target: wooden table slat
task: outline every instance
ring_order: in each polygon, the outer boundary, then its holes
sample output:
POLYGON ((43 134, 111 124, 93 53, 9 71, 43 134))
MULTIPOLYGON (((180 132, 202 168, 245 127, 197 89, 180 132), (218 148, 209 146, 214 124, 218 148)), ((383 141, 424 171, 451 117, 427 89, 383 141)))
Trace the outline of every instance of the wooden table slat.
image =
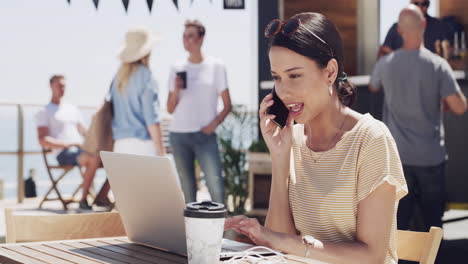
POLYGON ((49 246, 43 245, 23 245, 28 248, 29 248, 46 253, 47 254, 54 256, 71 261, 75 263, 84 264, 98 264, 103 263, 85 257, 67 250, 62 250, 54 248, 49 246))
POLYGON ((80 256, 84 256, 95 261, 99 263, 120 264, 124 263, 101 255, 90 252, 74 247, 65 244, 59 243, 55 243, 53 244, 48 244, 47 246, 57 249, 61 250, 65 250, 69 252, 73 252, 75 254, 79 254, 80 256))
POLYGON ((46 263, 55 264, 73 264, 73 262, 68 261, 48 254, 43 252, 37 251, 33 249, 28 248, 22 245, 20 246, 12 246, 7 248, 20 254, 26 255, 44 262, 46 263))
POLYGON ((1 263, 18 263, 39 264, 45 264, 46 262, 41 261, 28 256, 23 255, 14 251, 12 251, 8 249, 0 247, 0 255, 4 255, 0 257, 1 263))
POLYGON ((7 256, 4 256, 0 254, 0 263, 3 264, 24 264, 21 262, 19 262, 6 257, 7 256))
MULTIPOLYGON (((105 238, 74 240, 42 242, 11 244, 6 244, 0 245, 0 264, 49 264, 64 263, 68 264, 72 263, 87 264, 129 264, 187 264, 187 258, 176 254, 150 247, 132 243, 125 237, 117 238, 105 238)), ((321 262, 290 255, 287 255, 287 263, 292 264, 317 263, 323 263, 321 262)))
POLYGON ((109 241, 103 242, 105 241, 87 241, 83 243, 85 243, 96 247, 101 247, 114 252, 126 255, 127 256, 140 260, 147 261, 151 263, 160 264, 174 264, 174 262, 169 260, 164 259, 159 257, 136 251, 124 247, 120 247, 117 245, 125 243, 123 242, 118 242, 116 240, 113 244, 112 242, 106 243, 109 241))
POLYGON ((161 261, 160 263, 165 264, 163 263, 174 264, 172 263, 181 264, 186 264, 187 262, 186 257, 181 256, 171 253, 167 253, 164 251, 141 245, 125 242, 119 239, 109 239, 107 240, 99 240, 99 242, 105 243, 111 245, 128 250, 131 250, 132 252, 136 252, 156 258, 161 261))
POLYGON ((83 242, 75 242, 69 241, 71 242, 64 242, 64 244, 78 248, 90 252, 100 255, 105 256, 121 263, 128 263, 132 264, 136 263, 141 264, 147 264, 150 262, 139 261, 128 257, 124 255, 107 250, 102 248, 90 246, 90 245, 82 243, 83 242))
POLYGON ((132 242, 127 239, 123 238, 118 238, 120 239, 116 239, 116 241, 123 242, 127 244, 116 245, 118 246, 125 247, 129 249, 137 251, 148 254, 154 256, 160 257, 169 260, 176 262, 174 263, 186 264, 188 263, 187 258, 173 253, 161 250, 158 250, 150 247, 132 243, 132 242))

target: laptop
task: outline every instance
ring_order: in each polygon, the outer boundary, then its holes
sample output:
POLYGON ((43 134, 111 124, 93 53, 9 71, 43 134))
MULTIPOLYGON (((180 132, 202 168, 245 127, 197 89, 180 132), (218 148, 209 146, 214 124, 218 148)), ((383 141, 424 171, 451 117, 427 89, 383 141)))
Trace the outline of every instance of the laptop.
MULTIPOLYGON (((178 175, 173 161, 167 157, 145 156, 101 151, 100 155, 115 198, 118 209, 129 240, 135 243, 164 250, 182 255, 187 256, 184 218, 183 213, 185 206, 185 202, 178 175)), ((226 239, 223 240, 220 258, 226 258, 233 257, 239 252, 252 248, 252 245, 226 239)), ((259 250, 254 253, 263 254, 269 254, 271 251, 259 250)))

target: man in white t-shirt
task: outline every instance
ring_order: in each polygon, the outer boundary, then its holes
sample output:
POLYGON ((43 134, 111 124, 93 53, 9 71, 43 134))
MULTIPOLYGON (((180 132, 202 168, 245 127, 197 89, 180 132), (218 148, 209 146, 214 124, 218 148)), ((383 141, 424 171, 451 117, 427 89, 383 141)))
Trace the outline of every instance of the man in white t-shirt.
POLYGON ((188 59, 177 63, 172 67, 169 78, 169 94, 167 104, 167 111, 173 115, 170 127, 170 141, 176 165, 184 193, 186 202, 196 201, 196 184, 194 163, 196 159, 204 173, 212 201, 224 203, 224 182, 221 174, 222 168, 215 130, 218 125, 222 123, 231 110, 231 101, 229 93, 225 66, 220 59, 202 55, 201 48, 204 40, 205 28, 201 22, 194 20, 185 22, 185 30, 183 36, 184 47, 189 53, 188 59), (222 111, 218 113, 218 100, 220 96, 224 106, 222 111))
POLYGON ((57 154, 57 160, 60 165, 78 165, 77 158, 81 151, 80 147, 83 142, 83 137, 86 131, 82 115, 77 107, 62 101, 65 89, 65 78, 61 75, 53 75, 50 80, 50 85, 52 93, 52 97, 51 102, 42 108, 36 115, 36 122, 38 131, 39 143, 44 148, 50 149, 57 154))
MULTIPOLYGON (((81 146, 86 130, 81 112, 77 107, 62 100, 65 90, 65 79, 63 75, 53 75, 50 79, 50 85, 52 93, 52 97, 51 102, 38 111, 35 117, 37 126, 39 143, 43 148, 50 149, 57 154, 57 160, 60 166, 71 165, 78 165, 78 158, 82 151, 81 146)), ((95 166, 87 166, 85 175, 89 175, 94 176, 98 166, 97 161, 95 166)), ((90 210, 91 208, 84 198, 80 203, 80 209, 90 210)))

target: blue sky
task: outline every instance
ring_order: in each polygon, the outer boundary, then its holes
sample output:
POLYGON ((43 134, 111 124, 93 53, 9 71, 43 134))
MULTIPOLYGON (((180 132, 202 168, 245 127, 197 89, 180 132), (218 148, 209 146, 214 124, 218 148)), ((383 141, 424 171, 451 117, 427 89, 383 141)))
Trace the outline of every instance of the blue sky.
POLYGON ((203 49, 204 53, 222 58, 227 65, 228 79, 234 103, 250 104, 257 101, 255 82, 257 67, 253 60, 256 56, 256 38, 256 9, 247 3, 246 10, 224 10, 222 0, 197 0, 191 5, 189 0, 179 0, 179 12, 171 0, 154 0, 153 11, 149 14, 145 0, 131 0, 127 15, 120 0, 101 0, 97 12, 91 0, 72 0, 70 5, 64 0, 16 0, 3 2, 0 8, 0 31, 2 42, 0 52, 1 102, 17 101, 21 102, 44 103, 49 102, 50 92, 47 79, 54 73, 64 73, 67 78, 66 100, 79 105, 95 106, 101 102, 111 80, 119 65, 116 53, 122 43, 126 30, 131 26, 143 24, 162 34, 164 39, 153 51, 151 59, 151 67, 160 87, 161 102, 163 106, 167 97, 167 79, 169 67, 175 60, 187 57, 182 45, 183 22, 187 19, 197 18, 206 24, 207 32, 203 49))

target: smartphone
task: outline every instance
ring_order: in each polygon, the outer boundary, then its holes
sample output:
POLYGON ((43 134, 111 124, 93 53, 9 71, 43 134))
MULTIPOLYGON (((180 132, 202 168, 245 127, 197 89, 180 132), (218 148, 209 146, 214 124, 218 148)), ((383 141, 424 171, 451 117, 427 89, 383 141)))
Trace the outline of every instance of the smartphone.
POLYGON ((275 115, 275 117, 272 121, 278 126, 283 129, 286 125, 289 114, 289 110, 277 95, 275 91, 275 90, 274 86, 272 90, 273 100, 274 102, 272 106, 267 109, 267 114, 271 114, 275 115))
POLYGON ((179 71, 181 72, 176 72, 176 75, 180 77, 183 81, 183 85, 182 87, 183 89, 187 88, 187 72, 185 71, 179 71))

